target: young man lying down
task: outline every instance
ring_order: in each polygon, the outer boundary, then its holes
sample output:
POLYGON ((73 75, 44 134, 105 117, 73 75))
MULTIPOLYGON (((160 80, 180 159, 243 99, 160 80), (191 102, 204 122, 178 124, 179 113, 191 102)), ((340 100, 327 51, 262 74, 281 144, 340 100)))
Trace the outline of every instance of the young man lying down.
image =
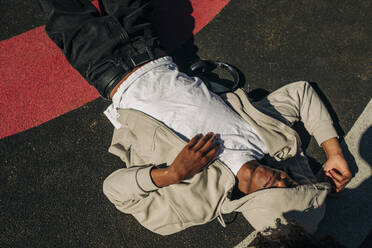
POLYGON ((49 10, 46 32, 63 52, 70 64, 104 97, 113 101, 105 113, 115 127, 110 152, 120 157, 127 166, 114 172, 104 181, 103 190, 110 201, 122 212, 133 215, 143 226, 156 233, 167 235, 183 230, 191 226, 204 224, 217 218, 221 224, 225 226, 222 214, 240 211, 257 231, 273 225, 278 218, 283 221, 294 220, 309 231, 314 231, 324 214, 324 202, 331 184, 317 182, 302 151, 299 135, 290 127, 297 121, 302 121, 307 130, 323 148, 328 159, 323 168, 326 176, 334 182, 339 192, 352 177, 342 153, 329 113, 311 86, 305 82, 297 82, 282 87, 258 102, 251 102, 242 88, 221 97, 211 92, 200 79, 181 73, 172 59, 163 52, 148 18, 150 1, 139 0, 101 1, 102 16, 88 0, 66 0, 41 3, 49 10), (264 157, 273 163, 263 164, 264 157))

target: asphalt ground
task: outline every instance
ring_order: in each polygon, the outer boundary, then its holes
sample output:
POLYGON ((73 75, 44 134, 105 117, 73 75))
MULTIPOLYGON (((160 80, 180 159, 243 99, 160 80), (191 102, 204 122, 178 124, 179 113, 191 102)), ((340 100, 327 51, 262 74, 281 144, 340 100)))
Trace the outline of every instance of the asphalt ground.
MULTIPOLYGON (((179 233, 164 237, 152 233, 141 226, 133 217, 118 212, 108 201, 102 193, 102 181, 113 171, 123 166, 120 160, 106 152, 111 140, 113 127, 102 113, 109 103, 99 98, 74 110, 33 128, 4 138, 0 140, 0 193, 1 197, 0 208, 0 247, 233 247, 241 242, 252 230, 241 215, 229 215, 224 218, 233 221, 224 229, 217 221, 201 226, 193 227, 179 233)), ((178 46, 185 37, 180 29, 176 31, 181 39, 169 43, 169 48, 182 69, 195 55, 207 59, 214 59, 228 62, 240 69, 244 76, 244 87, 254 89, 253 96, 265 91, 272 91, 289 82, 304 80, 312 82, 328 106, 342 139, 352 128, 372 97, 372 51, 371 26, 372 1, 260 1, 234 0, 229 3, 214 19, 183 46, 178 46)), ((35 1, 0 1, 1 18, 0 23, 2 41, 43 24, 43 18, 35 1)), ((322 151, 306 133, 301 132, 304 146, 315 171, 326 160, 322 151)), ((362 221, 365 225, 354 225, 355 232, 369 233, 371 218, 357 212, 354 220, 362 221)), ((338 212, 341 220, 346 213, 334 206, 332 210, 338 212)), ((163 31, 161 39, 166 43, 169 33, 163 31)), ((371 192, 371 183, 360 185, 371 192)), ((369 155, 368 141, 362 147, 369 155)), ((360 243, 346 244, 350 247, 358 247, 360 243)), ((337 237, 337 233, 332 233, 339 241, 346 237, 337 237)), ((6 111, 12 111, 11 104, 6 111)), ((371 166, 370 159, 366 165, 371 166)), ((363 193, 357 196, 363 198, 363 193)))

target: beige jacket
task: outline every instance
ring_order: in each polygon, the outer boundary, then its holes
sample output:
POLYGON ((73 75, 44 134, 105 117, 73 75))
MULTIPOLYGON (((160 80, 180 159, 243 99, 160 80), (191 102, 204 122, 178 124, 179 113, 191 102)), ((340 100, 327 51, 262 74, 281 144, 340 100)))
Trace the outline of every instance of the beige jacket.
MULTIPOLYGON (((109 151, 118 156, 124 161, 127 167, 115 171, 104 181, 103 190, 108 199, 122 212, 133 215, 144 227, 158 234, 167 235, 183 230, 191 226, 204 224, 217 218, 223 226, 225 225, 222 214, 234 211, 241 212, 255 229, 261 229, 274 224, 276 218, 289 219, 295 219, 306 227, 310 232, 315 230, 324 213, 324 201, 330 186, 326 184, 316 184, 304 185, 289 189, 267 189, 253 193, 236 200, 230 200, 229 195, 235 183, 235 177, 223 163, 217 160, 210 166, 192 177, 177 184, 159 188, 152 182, 150 171, 154 166, 169 165, 187 142, 179 137, 165 125, 141 112, 130 109, 119 109, 121 128, 115 130, 109 151)), ((300 139, 298 134, 288 125, 301 118, 310 134, 314 135, 319 144, 329 138, 337 136, 328 113, 318 98, 314 100, 314 93, 307 82, 299 82, 284 87, 273 93, 265 100, 258 103, 256 109, 250 102, 244 90, 239 89, 233 93, 229 93, 225 96, 227 103, 252 126, 256 129, 266 146, 270 156, 280 161, 296 157, 300 152, 300 139), (279 112, 286 117, 281 121, 261 112, 258 108, 264 108, 269 111, 272 104, 279 107, 273 109, 271 115, 275 116, 275 112, 279 112), (285 110, 286 105, 296 105, 295 101, 302 101, 301 106, 297 106, 298 114, 288 114, 291 110, 285 110), (287 100, 289 93, 292 100, 286 103, 280 101, 287 100), (310 101, 309 108, 303 105, 310 101), (318 114, 314 117, 311 115, 313 111, 318 114), (293 100, 298 97, 302 99, 293 100), (317 116, 321 111, 321 116, 317 116)))

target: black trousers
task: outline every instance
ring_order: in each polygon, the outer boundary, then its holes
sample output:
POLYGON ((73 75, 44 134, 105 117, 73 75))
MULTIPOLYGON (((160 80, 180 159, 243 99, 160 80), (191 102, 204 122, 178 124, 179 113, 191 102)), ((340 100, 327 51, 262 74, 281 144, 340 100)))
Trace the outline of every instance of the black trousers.
POLYGON ((135 67, 139 65, 165 55, 160 46, 150 21, 150 4, 149 0, 113 0, 100 1, 100 6, 103 12, 102 16, 93 5, 87 0, 51 0, 44 9, 49 9, 48 14, 48 18, 45 30, 48 35, 51 39, 62 51, 68 61, 90 84, 94 86, 103 97, 109 99, 110 92, 121 79, 135 67))

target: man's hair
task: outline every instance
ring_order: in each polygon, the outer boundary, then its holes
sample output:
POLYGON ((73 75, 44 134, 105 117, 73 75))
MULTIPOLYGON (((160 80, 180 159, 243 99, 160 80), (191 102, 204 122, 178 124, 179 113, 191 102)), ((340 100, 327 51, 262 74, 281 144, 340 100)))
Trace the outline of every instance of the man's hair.
POLYGON ((263 231, 257 233, 256 238, 251 242, 250 246, 258 248, 319 248, 343 248, 345 247, 338 243, 330 236, 326 236, 318 239, 313 235, 308 232, 302 227, 291 220, 288 224, 282 224, 278 218, 276 224, 276 228, 268 228, 263 231))

